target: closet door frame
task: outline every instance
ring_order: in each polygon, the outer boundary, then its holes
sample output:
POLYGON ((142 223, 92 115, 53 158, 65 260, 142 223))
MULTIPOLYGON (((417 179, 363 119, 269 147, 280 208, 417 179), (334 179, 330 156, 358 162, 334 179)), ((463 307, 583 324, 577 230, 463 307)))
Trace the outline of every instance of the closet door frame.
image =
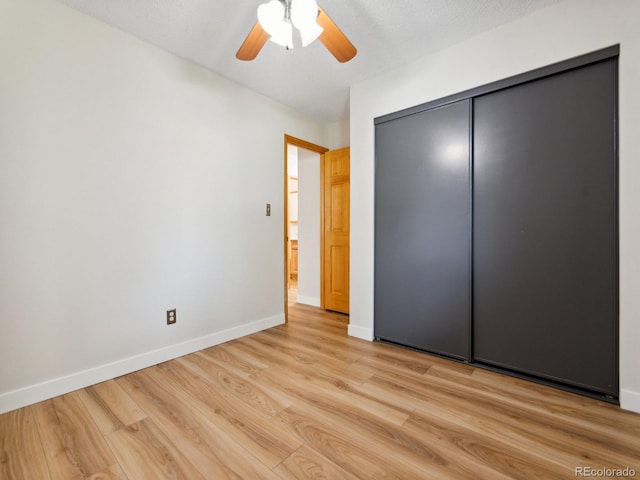
MULTIPOLYGON (((461 92, 405 109, 375 118, 374 125, 387 122, 394 119, 404 117, 438 107, 487 94, 528 82, 581 67, 604 60, 615 59, 619 56, 620 48, 618 44, 609 47, 533 70, 461 92)), ((618 155, 618 148, 616 144, 616 160, 618 155)), ((616 101, 616 114, 618 109, 616 101)), ((618 95, 616 90, 616 100, 618 95)))
MULTIPOLYGON (((470 111, 473 116, 473 98, 561 73, 606 60, 611 60, 615 61, 614 102, 614 140, 613 149, 614 203, 613 207, 614 225, 614 263, 613 267, 614 275, 614 282, 613 289, 616 299, 613 316, 614 320, 615 357, 619 359, 619 180, 618 110, 618 59, 620 51, 620 45, 615 45, 497 81, 392 113, 375 118, 374 125, 376 125, 464 100, 470 100, 471 104, 470 111)), ((525 374, 484 365, 473 361, 473 338, 471 344, 471 363, 482 368, 499 371, 517 377, 523 378, 612 402, 618 404, 618 397, 607 396, 538 377, 532 377, 525 374)), ((471 227, 473 232, 473 203, 471 209, 471 227)), ((470 144, 470 155, 473 159, 473 142, 470 144)), ((473 138, 473 124, 471 124, 470 137, 473 138)), ((471 162, 471 178, 473 178, 473 162, 471 162)), ((472 275, 470 279, 473 300, 472 275)), ((473 332, 473 318, 471 318, 471 329, 473 332)), ((620 372, 618 363, 616 371, 620 372)), ((473 266, 473 257, 470 262, 473 266)))

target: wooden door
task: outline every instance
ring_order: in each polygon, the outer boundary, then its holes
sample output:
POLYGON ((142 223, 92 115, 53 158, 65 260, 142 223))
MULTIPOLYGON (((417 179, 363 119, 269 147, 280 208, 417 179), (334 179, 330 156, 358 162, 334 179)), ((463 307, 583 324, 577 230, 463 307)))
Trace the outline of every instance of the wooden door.
POLYGON ((342 149, 326 152, 323 158, 322 176, 323 180, 322 191, 323 214, 322 263, 323 305, 325 309, 345 313, 349 313, 349 247, 350 225, 350 149, 347 147, 342 149))

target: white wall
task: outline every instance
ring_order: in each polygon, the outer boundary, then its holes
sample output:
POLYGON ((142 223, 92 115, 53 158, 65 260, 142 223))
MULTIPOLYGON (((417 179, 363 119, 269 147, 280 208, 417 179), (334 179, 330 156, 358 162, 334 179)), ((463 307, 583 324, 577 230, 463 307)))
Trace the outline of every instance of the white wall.
POLYGON ((298 147, 287 143, 287 162, 288 175, 296 177, 298 176, 298 147))
POLYGON ((350 116, 352 177, 351 192, 351 276, 350 335, 371 339, 373 334, 374 130, 373 119, 378 116, 433 100, 533 69, 616 44, 620 44, 619 80, 620 250, 620 374, 622 407, 640 412, 640 280, 640 164, 640 136, 637 131, 640 123, 640 29, 637 22, 640 17, 640 3, 636 0, 565 0, 559 4, 538 11, 529 16, 498 28, 453 47, 352 87, 350 116))
POLYGON ((331 150, 339 149, 350 145, 350 123, 348 118, 345 120, 329 124, 328 127, 328 148, 331 150))
POLYGON ((328 140, 327 127, 210 72, 50 0, 0 0, 0 279, 0 413, 284 321, 284 292, 282 234, 283 210, 283 137, 285 133, 324 145, 328 140), (165 326, 165 310, 177 307, 177 325, 165 326), (265 217, 265 203, 272 203, 272 217, 265 217))
POLYGON ((321 211, 320 194, 320 154, 303 149, 298 149, 299 196, 298 201, 299 215, 298 272, 298 287, 297 302, 314 306, 320 306, 320 215, 321 211))

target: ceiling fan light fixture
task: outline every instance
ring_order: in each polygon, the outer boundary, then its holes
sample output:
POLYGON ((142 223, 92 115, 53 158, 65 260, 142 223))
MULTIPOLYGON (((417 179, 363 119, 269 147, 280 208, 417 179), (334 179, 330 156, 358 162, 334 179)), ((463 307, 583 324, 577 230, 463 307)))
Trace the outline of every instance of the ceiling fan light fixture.
POLYGON ((315 23, 307 25, 303 28, 299 28, 300 33, 303 47, 307 46, 317 39, 323 32, 323 28, 314 22, 315 23))
POLYGON ((294 26, 300 31, 302 42, 304 48, 318 38, 324 29, 317 23, 317 19, 319 11, 315 0, 291 0, 291 20, 294 26))
POLYGON ((258 20, 263 29, 270 35, 272 35, 277 32, 279 27, 285 20, 285 6, 278 0, 272 0, 267 3, 261 4, 258 8, 257 12, 258 20))
POLYGON ((307 46, 319 37, 324 29, 316 22, 319 11, 315 0, 272 0, 258 6, 258 21, 266 33, 270 35, 270 40, 289 49, 293 49, 293 24, 300 32, 303 47, 307 46))
POLYGON ((289 49, 293 48, 293 40, 292 25, 286 18, 286 11, 285 4, 278 0, 272 0, 267 3, 261 4, 258 8, 257 14, 259 23, 262 27, 270 36, 270 40, 277 44, 285 47, 289 49))
POLYGON ((293 31, 292 26, 290 23, 283 21, 277 27, 277 28, 271 36, 270 40, 275 43, 286 48, 287 50, 293 49, 293 31))
POLYGON ((357 50, 349 40, 323 9, 318 6, 315 0, 269 0, 258 7, 258 20, 248 34, 236 54, 236 58, 243 61, 253 61, 269 39, 289 49, 293 49, 293 25, 299 30, 303 47, 318 39, 340 63, 348 62, 357 54, 357 50))

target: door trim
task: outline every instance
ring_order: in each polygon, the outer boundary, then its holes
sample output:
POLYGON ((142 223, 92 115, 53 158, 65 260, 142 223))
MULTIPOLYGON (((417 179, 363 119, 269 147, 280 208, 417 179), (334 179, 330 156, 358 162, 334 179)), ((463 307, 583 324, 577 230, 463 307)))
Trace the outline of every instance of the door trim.
MULTIPOLYGON (((284 236, 283 234, 284 244, 284 305, 285 323, 288 322, 288 293, 289 277, 288 252, 289 218, 289 202, 288 179, 288 146, 290 145, 305 149, 320 154, 321 167, 324 160, 324 153, 330 150, 327 148, 290 135, 286 134, 284 136, 284 184, 283 188, 284 192, 284 216, 283 220, 284 228, 284 236)), ((321 308, 324 306, 322 294, 323 284, 322 274, 321 276, 321 308)), ((322 239, 320 248, 322 257, 322 239)), ((321 175, 321 193, 322 191, 322 177, 321 175)), ((323 220, 321 215, 321 224, 323 220)))

